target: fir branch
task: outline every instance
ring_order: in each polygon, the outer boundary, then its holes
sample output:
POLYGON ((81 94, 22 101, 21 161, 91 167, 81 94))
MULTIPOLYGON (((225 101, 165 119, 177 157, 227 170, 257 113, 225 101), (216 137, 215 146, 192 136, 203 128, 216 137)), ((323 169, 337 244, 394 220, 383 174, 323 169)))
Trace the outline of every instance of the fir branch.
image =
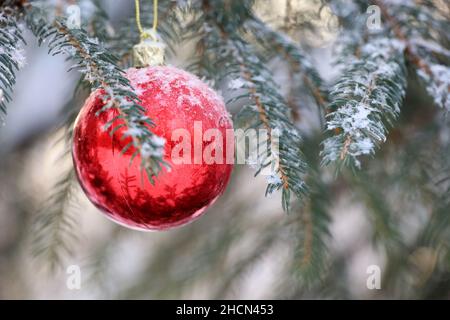
POLYGON ((110 266, 114 264, 111 257, 116 251, 118 245, 128 233, 125 232, 128 230, 116 224, 104 241, 100 242, 95 249, 92 255, 89 256, 87 261, 83 268, 88 270, 85 283, 87 283, 90 289, 99 288, 103 294, 109 297, 111 288, 111 283, 110 279, 114 276, 110 271, 110 266))
MULTIPOLYGON (((53 187, 51 196, 48 197, 42 205, 42 209, 38 213, 32 225, 32 254, 37 260, 42 259, 49 267, 49 271, 53 272, 63 264, 65 258, 72 255, 72 246, 78 239, 76 227, 77 223, 74 218, 69 212, 74 202, 74 189, 75 183, 74 170, 70 166, 53 187)), ((66 151, 65 156, 70 156, 70 151, 66 151)))
POLYGON ((319 107, 324 107, 327 99, 327 93, 322 79, 305 52, 295 43, 285 35, 269 28, 266 24, 256 17, 252 17, 252 19, 246 22, 244 26, 247 30, 247 32, 256 37, 257 42, 264 46, 266 52, 272 52, 277 53, 284 57, 291 67, 295 75, 299 75, 300 79, 294 78, 295 83, 303 82, 316 102, 319 107))
POLYGON ((333 51, 335 58, 337 64, 346 65, 349 59, 353 59, 355 57, 360 58, 360 48, 367 40, 367 16, 363 13, 367 8, 367 3, 363 3, 360 1, 352 0, 345 3, 340 0, 332 0, 328 1, 331 9, 334 14, 338 19, 341 30, 335 42, 335 46, 333 46, 333 51))
POLYGON ((431 3, 420 8, 401 2, 376 0, 374 3, 380 7, 383 15, 391 27, 395 37, 405 44, 405 52, 409 62, 416 68, 417 75, 421 78, 425 85, 428 93, 433 99, 435 104, 448 112, 450 109, 450 67, 447 65, 450 60, 450 51, 440 43, 444 43, 449 44, 450 37, 447 32, 442 33, 441 30, 448 30, 450 27, 450 21, 431 3), (435 55, 444 55, 444 62, 439 62, 435 55), (400 16, 396 12, 403 12, 400 16))
POLYGON ((307 183, 310 189, 309 196, 304 206, 297 208, 299 215, 292 223, 293 236, 295 240, 294 253, 294 258, 292 264, 293 271, 307 287, 311 287, 324 278, 323 275, 327 273, 328 268, 330 264, 328 244, 331 237, 330 227, 331 223, 331 218, 328 213, 331 199, 327 196, 330 194, 329 186, 323 181, 318 167, 319 159, 317 148, 317 139, 305 140, 305 146, 307 153, 307 160, 310 170, 308 177, 307 183))
POLYGON ((227 294, 233 286, 235 284, 244 277, 246 272, 257 263, 263 259, 264 257, 275 245, 279 235, 271 228, 267 228, 263 230, 261 239, 255 240, 254 247, 248 255, 244 255, 240 260, 236 262, 228 273, 222 277, 221 282, 212 299, 222 299, 226 298, 227 294))
POLYGON ((397 224, 393 216, 393 212, 383 192, 385 190, 378 190, 372 186, 374 179, 371 179, 363 170, 356 175, 352 175, 351 179, 356 190, 355 193, 359 195, 361 199, 365 202, 367 208, 366 212, 370 214, 369 218, 372 220, 373 232, 373 239, 375 243, 384 245, 386 248, 390 249, 400 238, 399 232, 396 228, 397 224))
POLYGON ((78 80, 72 96, 70 100, 63 106, 60 112, 60 121, 56 129, 69 128, 68 132, 70 136, 68 138, 72 138, 73 128, 76 118, 79 113, 84 101, 89 97, 90 91, 90 86, 88 82, 83 81, 83 75, 78 80))
POLYGON ((92 0, 92 3, 95 8, 91 16, 87 18, 86 25, 86 29, 89 34, 97 38, 103 43, 108 43, 108 40, 114 36, 115 31, 111 23, 109 17, 107 13, 104 9, 102 5, 100 0, 92 0))
POLYGON ((182 297, 183 289, 205 274, 210 273, 213 267, 222 268, 224 259, 229 251, 230 245, 236 242, 242 234, 242 229, 236 226, 236 217, 231 217, 222 223, 218 230, 213 226, 205 233, 200 230, 205 230, 205 225, 201 224, 180 230, 178 237, 173 237, 164 242, 145 263, 145 268, 139 277, 127 284, 128 288, 116 298, 131 298, 138 299, 141 297, 150 297, 154 299, 170 296, 172 298, 178 298, 182 297), (148 275, 159 274, 158 278, 153 278, 152 281, 148 281, 148 275), (182 266, 181 261, 188 264, 189 267, 178 268, 182 266), (211 261, 216 262, 211 265, 211 261))
MULTIPOLYGON (((78 241, 77 233, 80 231, 77 227, 78 222, 71 211, 77 204, 76 181, 73 165, 59 173, 61 177, 54 185, 51 189, 51 193, 41 205, 32 224, 32 254, 38 261, 42 261, 49 266, 49 271, 54 272, 58 267, 62 267, 64 260, 68 257, 73 255, 73 247, 78 241)), ((62 143, 64 146, 64 150, 61 156, 56 160, 63 165, 66 160, 66 162, 71 160, 71 146, 73 134, 73 127, 78 109, 76 105, 79 96, 83 97, 87 94, 86 90, 81 92, 83 82, 80 79, 72 97, 63 108, 63 114, 66 115, 61 125, 58 129, 62 131, 61 137, 57 139, 55 143, 62 143)))
POLYGON ((163 161, 164 140, 154 134, 150 129, 154 124, 151 119, 146 116, 144 108, 139 105, 140 101, 132 89, 122 70, 117 65, 117 58, 100 45, 97 39, 89 37, 86 31, 82 29, 69 29, 63 21, 56 20, 53 25, 49 25, 38 11, 33 9, 27 15, 27 23, 40 42, 49 41, 49 53, 54 55, 64 53, 76 62, 70 70, 75 69, 81 72, 84 76, 84 80, 89 82, 93 88, 102 90, 105 106, 98 113, 111 109, 117 110, 118 115, 112 122, 108 123, 106 129, 113 133, 119 128, 124 126, 128 129, 123 132, 124 139, 130 137, 134 148, 133 159, 140 154, 141 161, 140 165, 150 182, 154 184, 154 178, 164 165, 168 165, 163 161))
POLYGON ((22 35, 22 31, 16 19, 18 13, 7 7, 1 7, 0 10, 0 121, 3 121, 7 113, 6 103, 10 102, 12 98, 11 96, 14 85, 16 81, 16 72, 25 65, 25 60, 24 51, 22 46, 26 43, 22 35))
POLYGON ((298 198, 302 198, 306 191, 306 186, 303 180, 303 176, 307 170, 300 148, 301 140, 300 135, 289 117, 290 110, 280 93, 263 61, 259 59, 249 46, 241 38, 229 38, 226 43, 227 48, 235 48, 230 51, 234 60, 239 62, 239 72, 235 74, 234 82, 238 79, 245 79, 244 84, 239 88, 233 89, 246 89, 256 108, 252 108, 254 121, 250 129, 260 126, 268 131, 267 142, 270 147, 266 150, 258 154, 260 166, 257 173, 274 163, 278 165, 273 174, 269 175, 266 195, 282 188, 283 208, 288 210, 291 190, 298 198), (274 131, 277 131, 279 142, 279 150, 274 149, 273 140, 274 131))
POLYGON ((290 118, 290 109, 281 95, 271 73, 266 66, 266 62, 258 56, 254 49, 237 34, 225 32, 232 26, 221 26, 216 23, 210 7, 206 7, 206 14, 201 15, 195 22, 201 31, 202 63, 192 65, 211 78, 219 80, 225 77, 231 79, 229 89, 236 93, 228 103, 239 101, 247 103, 237 117, 239 121, 245 118, 249 118, 251 123, 245 126, 246 129, 262 128, 267 131, 267 149, 258 151, 256 157, 257 175, 263 170, 272 166, 271 174, 267 175, 268 185, 266 191, 266 195, 278 190, 282 190, 282 203, 285 210, 289 209, 290 196, 292 191, 299 199, 303 197, 307 191, 303 178, 306 171, 306 165, 300 148, 301 142, 300 134, 290 118), (209 69, 201 68, 206 65, 211 65, 224 64, 223 73, 208 74, 209 69), (279 139, 279 143, 275 141, 275 136, 279 139), (242 89, 246 92, 242 95, 242 89))
MULTIPOLYGON (((73 167, 62 173, 63 178, 52 188, 51 192, 46 201, 42 203, 33 226, 32 248, 36 259, 44 261, 49 265, 51 271, 54 271, 57 267, 61 267, 64 259, 68 256, 73 254, 73 248, 78 239, 75 235, 78 231, 76 224, 75 218, 72 218, 70 210, 76 201, 74 189, 75 185, 73 167)), ((71 157, 71 143, 73 135, 73 126, 80 107, 80 102, 85 100, 89 94, 90 88, 89 84, 82 75, 78 81, 72 97, 64 106, 61 111, 62 122, 58 125, 58 129, 62 129, 64 133, 56 143, 63 143, 65 147, 65 151, 57 162, 66 161, 71 157)), ((96 10, 91 21, 87 21, 87 25, 92 25, 91 33, 101 38, 105 37, 108 19, 106 15, 99 5, 95 0, 96 10)))
POLYGON ((329 229, 330 219, 326 210, 326 202, 323 202, 324 198, 323 195, 315 194, 311 194, 306 205, 302 208, 301 217, 295 224, 297 243, 293 267, 293 271, 298 275, 305 285, 310 286, 321 280, 322 275, 325 274, 329 266, 328 255, 328 247, 327 242, 331 236, 329 229))
POLYGON ((387 130, 387 125, 391 125, 398 117, 406 86, 406 71, 403 58, 403 45, 397 41, 384 38, 377 38, 363 46, 361 50, 361 58, 353 61, 344 72, 343 76, 332 89, 330 95, 331 102, 329 106, 330 112, 327 116, 327 130, 332 135, 323 142, 323 149, 321 153, 323 166, 333 162, 337 162, 341 165, 360 167, 360 161, 358 157, 374 153, 377 145, 386 140, 387 130))

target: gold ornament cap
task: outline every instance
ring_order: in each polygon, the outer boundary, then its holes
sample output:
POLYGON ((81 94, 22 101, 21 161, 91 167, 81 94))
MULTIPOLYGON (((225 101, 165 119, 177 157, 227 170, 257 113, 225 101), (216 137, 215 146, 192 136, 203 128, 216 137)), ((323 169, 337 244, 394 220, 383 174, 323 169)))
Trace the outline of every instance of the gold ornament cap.
POLYGON ((156 33, 153 29, 146 29, 141 37, 141 41, 133 47, 133 66, 138 67, 158 66, 164 64, 164 60, 165 46, 156 33))

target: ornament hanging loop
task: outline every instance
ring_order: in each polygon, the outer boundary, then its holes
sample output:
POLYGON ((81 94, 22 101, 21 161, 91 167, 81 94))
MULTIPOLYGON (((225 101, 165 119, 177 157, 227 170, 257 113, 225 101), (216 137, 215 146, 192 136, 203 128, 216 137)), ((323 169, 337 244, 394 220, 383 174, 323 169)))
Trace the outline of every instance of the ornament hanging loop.
POLYGON ((162 65, 164 64, 164 53, 165 45, 161 40, 157 32, 158 14, 158 0, 154 0, 153 9, 153 25, 152 29, 143 29, 140 20, 140 4, 139 0, 135 0, 136 12, 136 21, 137 27, 140 33, 140 42, 133 47, 133 63, 135 67, 142 67, 162 65))
POLYGON ((154 34, 152 29, 150 29, 143 32, 149 35, 145 36, 141 36, 141 41, 133 47, 133 63, 135 67, 142 67, 164 65, 164 55, 165 47, 164 43, 160 41, 158 35, 154 34))

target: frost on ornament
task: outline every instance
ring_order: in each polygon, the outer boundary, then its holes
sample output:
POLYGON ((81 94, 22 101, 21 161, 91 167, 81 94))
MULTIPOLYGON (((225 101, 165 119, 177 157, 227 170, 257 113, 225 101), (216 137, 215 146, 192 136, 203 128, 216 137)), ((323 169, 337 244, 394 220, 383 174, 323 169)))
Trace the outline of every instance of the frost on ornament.
MULTIPOLYGON (((190 158, 191 163, 175 164, 172 160, 172 152, 180 141, 172 139, 173 132, 178 129, 184 129, 194 138, 194 122, 201 121, 203 134, 207 129, 218 129, 222 134, 224 147, 227 128, 232 130, 232 124, 222 99, 217 93, 196 77, 184 71, 168 66, 160 66, 138 69, 130 68, 126 74, 145 111, 145 119, 152 119, 155 126, 146 128, 155 134, 141 143, 140 153, 136 154, 136 146, 133 141, 143 136, 142 128, 131 125, 125 126, 122 118, 118 118, 118 108, 105 108, 109 100, 114 99, 114 92, 106 93, 99 90, 93 92, 86 102, 79 115, 74 130, 73 156, 76 172, 82 187, 89 199, 111 219, 123 225, 140 230, 162 230, 185 224, 199 217, 223 192, 228 182, 233 165, 224 163, 206 164, 204 160, 199 164, 194 164, 193 154, 190 158), (170 165, 170 169, 164 167, 156 177, 154 185, 146 178, 142 179, 141 159, 163 156, 163 160, 170 165), (103 128, 116 117, 113 127, 122 126, 111 135, 111 131, 103 128), (123 151, 130 142, 132 146, 123 151)), ((205 149, 212 141, 207 141, 191 139, 191 149, 201 148, 205 149)), ((226 159, 226 150, 223 148, 223 159, 226 159)), ((127 98, 119 102, 127 104, 127 98)), ((132 123, 137 123, 138 119, 133 119, 132 123)))

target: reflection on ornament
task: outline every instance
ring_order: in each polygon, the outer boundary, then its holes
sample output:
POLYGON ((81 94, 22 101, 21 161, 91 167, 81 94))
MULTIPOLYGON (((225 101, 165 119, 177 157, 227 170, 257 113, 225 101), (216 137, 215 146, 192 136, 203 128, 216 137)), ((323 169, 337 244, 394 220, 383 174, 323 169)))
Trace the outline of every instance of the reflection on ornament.
MULTIPOLYGON (((129 162, 135 150, 133 146, 121 155, 122 148, 130 142, 130 137, 123 139, 124 130, 134 130, 123 126, 111 136, 109 131, 104 129, 105 124, 117 116, 117 111, 113 109, 95 115, 105 104, 101 90, 94 92, 87 100, 79 115, 74 129, 73 152, 74 164, 79 181, 88 198, 109 217, 122 225, 141 230, 163 230, 188 223, 200 216, 218 197, 225 190, 234 164, 227 163, 197 164, 193 161, 189 164, 174 164, 170 158, 172 151, 176 144, 171 138, 174 130, 182 128, 194 135, 194 123, 200 120, 202 124, 202 134, 209 129, 218 129, 225 142, 226 130, 233 127, 221 97, 195 76, 173 67, 159 66, 138 69, 132 68, 127 71, 127 75, 147 114, 157 125, 151 130, 158 136, 165 139, 164 158, 171 166, 170 170, 164 168, 156 178, 155 186, 145 178, 141 180, 140 156, 129 162)), ((202 141, 202 148, 207 147, 210 142, 202 141)), ((197 148, 192 140, 192 149, 197 148)), ((223 149, 223 159, 227 155, 223 149)))

